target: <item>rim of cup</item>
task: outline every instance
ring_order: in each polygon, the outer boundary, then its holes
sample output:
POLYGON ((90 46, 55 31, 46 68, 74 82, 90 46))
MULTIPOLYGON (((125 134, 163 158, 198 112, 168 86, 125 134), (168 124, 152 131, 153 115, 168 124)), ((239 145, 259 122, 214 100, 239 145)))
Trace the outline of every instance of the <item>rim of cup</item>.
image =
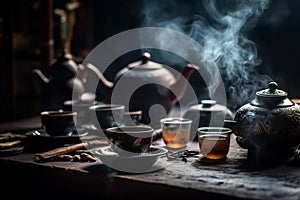
POLYGON ((179 117, 170 117, 168 118, 164 118, 160 120, 161 123, 166 124, 179 124, 177 123, 184 124, 188 124, 192 123, 192 120, 190 119, 179 117))
POLYGON ((141 115, 142 114, 142 110, 137 110, 133 111, 124 111, 124 115, 141 115))
POLYGON ((98 111, 102 111, 117 110, 123 109, 124 111, 125 107, 126 106, 119 104, 99 104, 95 105, 91 106, 90 105, 89 110, 98 111))
POLYGON ((64 106, 71 106, 69 107, 73 106, 77 107, 84 106, 90 106, 97 105, 98 102, 96 100, 91 102, 86 102, 78 100, 67 100, 63 102, 64 106))
POLYGON ((61 110, 57 110, 59 111, 45 111, 41 112, 41 116, 53 116, 57 117, 72 116, 76 116, 77 114, 77 112, 71 111, 61 110))
POLYGON ((232 133, 232 129, 225 127, 201 127, 197 129, 197 132, 201 134, 218 134, 227 135, 232 133))
POLYGON ((155 130, 149 126, 121 126, 119 127, 114 127, 108 128, 107 127, 106 132, 121 133, 145 133, 152 132, 155 130))

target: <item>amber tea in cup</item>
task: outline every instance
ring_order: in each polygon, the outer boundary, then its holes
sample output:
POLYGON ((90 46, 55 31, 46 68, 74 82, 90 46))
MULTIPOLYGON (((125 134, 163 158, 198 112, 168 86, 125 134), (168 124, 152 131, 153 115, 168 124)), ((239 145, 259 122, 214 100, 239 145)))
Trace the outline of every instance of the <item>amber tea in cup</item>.
POLYGON ((230 139, 230 135, 232 132, 232 130, 228 128, 220 127, 202 127, 197 130, 198 135, 198 139, 200 151, 204 158, 213 159, 221 159, 226 158, 229 151, 230 139))
POLYGON ((165 118, 160 120, 161 124, 162 132, 162 136, 163 140, 167 147, 172 149, 185 148, 187 145, 189 141, 190 137, 190 132, 192 120, 183 118, 165 118))

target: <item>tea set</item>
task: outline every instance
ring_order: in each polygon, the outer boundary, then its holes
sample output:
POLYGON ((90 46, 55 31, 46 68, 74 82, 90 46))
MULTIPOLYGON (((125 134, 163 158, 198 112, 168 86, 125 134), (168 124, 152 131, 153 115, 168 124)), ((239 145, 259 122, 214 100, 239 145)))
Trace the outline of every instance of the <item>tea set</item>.
MULTIPOLYGON (((151 121, 148 111, 153 104, 159 104, 163 106, 168 114, 179 99, 183 97, 187 84, 179 79, 189 79, 192 73, 199 67, 188 63, 177 80, 172 73, 162 64, 151 61, 151 55, 147 52, 142 54, 141 60, 131 63, 116 74, 113 82, 108 81, 100 71, 92 63, 85 66, 76 64, 68 54, 64 54, 54 62, 50 69, 50 75, 48 79, 40 70, 35 69, 33 73, 37 74, 42 84, 42 92, 43 96, 41 104, 44 110, 41 114, 42 123, 48 135, 57 136, 54 134, 66 134, 76 125, 83 126, 89 123, 95 125, 95 130, 102 130, 111 145, 97 150, 97 154, 106 162, 113 162, 107 158, 117 157, 135 158, 139 155, 154 158, 150 163, 154 163, 158 157, 169 152, 167 150, 152 146, 154 129, 147 125, 151 121), (141 87, 131 98, 129 108, 125 107, 121 99, 113 105, 97 101, 97 96, 89 95, 84 86, 85 80, 80 80, 77 76, 79 70, 88 70, 94 73, 99 79, 99 84, 96 93, 101 92, 109 102, 116 84, 121 80, 125 83, 148 81, 158 83, 141 87), (168 87, 180 92, 178 99, 168 87), (78 100, 71 100, 75 93, 78 100), (127 124, 122 124, 124 116, 127 124), (91 98, 80 98, 84 95, 91 98), (56 111, 63 108, 63 112, 56 111), (146 154, 151 150, 150 156, 146 154)), ((190 134, 198 137, 189 139, 198 141, 199 138, 206 138, 198 135, 205 129, 210 135, 217 134, 220 140, 227 135, 234 134, 239 146, 248 150, 249 159, 273 163, 282 162, 292 158, 300 143, 300 106, 289 99, 286 92, 278 88, 277 82, 270 82, 268 88, 256 92, 256 96, 253 100, 237 109, 234 113, 225 106, 217 104, 215 100, 205 99, 198 104, 190 106, 182 117, 191 120, 190 134), (230 132, 225 134, 221 131, 208 131, 211 116, 216 116, 230 132)), ((158 124, 164 117, 155 120, 158 124)), ((202 144, 198 147, 203 149, 202 144)))

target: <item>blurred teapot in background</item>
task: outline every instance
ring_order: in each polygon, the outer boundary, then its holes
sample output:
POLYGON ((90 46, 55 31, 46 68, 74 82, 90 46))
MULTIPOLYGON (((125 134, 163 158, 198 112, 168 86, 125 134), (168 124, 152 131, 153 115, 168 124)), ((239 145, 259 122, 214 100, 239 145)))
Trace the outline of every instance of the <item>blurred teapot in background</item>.
MULTIPOLYGON (((86 92, 85 84, 85 80, 77 77, 78 71, 86 69, 83 65, 79 65, 72 59, 72 55, 62 51, 62 55, 53 61, 52 65, 49 68, 49 77, 45 76, 40 69, 34 69, 32 73, 36 74, 39 80, 41 88, 41 110, 56 110, 64 108, 64 102, 72 99, 73 96, 76 99, 92 101, 95 99, 95 96, 91 93, 86 92), (90 93, 92 95, 86 95, 90 93)), ((90 69, 94 73, 98 73, 92 70, 96 69, 90 69)))
MULTIPOLYGON (((167 113, 161 113, 161 106, 158 110, 154 109, 150 110, 151 106, 158 104, 162 106, 165 110, 168 113, 176 102, 182 98, 187 87, 187 81, 194 70, 198 70, 199 67, 188 63, 181 73, 176 79, 172 72, 168 70, 166 65, 151 61, 151 55, 147 52, 143 52, 141 60, 128 64, 126 67, 117 72, 112 82, 108 81, 103 75, 102 73, 98 75, 99 79, 98 91, 109 101, 111 101, 113 91, 117 93, 116 102, 111 102, 125 105, 129 103, 128 111, 133 111, 142 110, 142 117, 141 122, 147 124, 152 120, 152 124, 160 126, 159 120, 167 113), (138 87, 131 95, 129 90, 137 85, 138 87), (124 102, 127 96, 130 95, 130 102, 124 102), (150 114, 154 116, 151 120, 150 114), (117 88, 115 86, 119 83, 117 88), (118 89, 119 85, 121 89, 118 89)), ((87 64, 89 68, 93 68, 93 65, 87 64)))

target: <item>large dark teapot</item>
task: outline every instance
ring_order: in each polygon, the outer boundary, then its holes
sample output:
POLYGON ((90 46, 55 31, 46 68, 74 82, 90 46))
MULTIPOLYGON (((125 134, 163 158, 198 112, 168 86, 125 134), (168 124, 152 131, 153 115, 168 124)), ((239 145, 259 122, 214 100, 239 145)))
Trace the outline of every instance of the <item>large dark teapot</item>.
POLYGON ((64 108, 64 102, 73 98, 76 99, 80 99, 86 96, 86 91, 85 84, 83 80, 77 77, 79 70, 85 69, 85 67, 76 63, 73 59, 71 54, 63 52, 57 59, 55 59, 49 68, 49 75, 44 75, 40 69, 34 69, 33 73, 37 75, 41 86, 41 110, 56 110, 64 108))
MULTIPOLYGON (((98 86, 99 92, 106 97, 106 100, 110 101, 112 97, 116 97, 114 103, 126 105, 130 104, 127 110, 131 111, 142 110, 142 118, 140 122, 160 126, 159 119, 166 116, 164 115, 169 112, 174 104, 183 97, 188 84, 188 80, 193 71, 198 70, 197 66, 190 64, 188 64, 176 78, 166 65, 151 61, 151 55, 146 51, 142 56, 141 60, 131 63, 119 71, 115 76, 112 82, 108 81, 102 74, 98 76, 100 80, 98 86), (164 108, 164 114, 160 111, 164 108), (160 105, 158 106, 152 106, 154 105, 160 105)), ((93 68, 90 65, 89 68, 93 68)))
POLYGON ((295 154, 295 151, 300 143, 300 106, 294 103, 288 98, 288 94, 284 91, 280 90, 275 82, 269 82, 269 88, 257 92, 255 98, 249 103, 239 108, 235 115, 233 126, 234 132, 237 137, 237 141, 240 146, 248 149, 249 158, 253 158, 261 164, 271 164, 275 162, 284 161, 292 159, 295 154))

